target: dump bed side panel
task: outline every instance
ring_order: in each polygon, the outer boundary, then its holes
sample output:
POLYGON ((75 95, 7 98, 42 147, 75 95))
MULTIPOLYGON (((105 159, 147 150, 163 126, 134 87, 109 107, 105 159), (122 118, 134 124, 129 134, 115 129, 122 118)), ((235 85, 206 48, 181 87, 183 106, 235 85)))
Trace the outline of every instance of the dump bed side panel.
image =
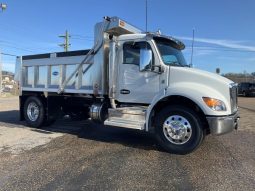
MULTIPOLYGON (((62 52, 58 53, 44 54, 37 55, 23 56, 21 60, 19 57, 17 60, 21 65, 21 78, 20 76, 21 84, 21 91, 57 92, 58 92, 60 86, 71 74, 84 59, 86 54, 90 50, 84 50, 82 51, 71 51, 66 53, 62 52)), ((103 62, 94 62, 94 55, 91 55, 88 62, 85 64, 77 71, 75 76, 70 80, 65 88, 64 93, 72 93, 95 94, 104 94, 103 87, 103 83, 106 79, 103 79, 103 62)))

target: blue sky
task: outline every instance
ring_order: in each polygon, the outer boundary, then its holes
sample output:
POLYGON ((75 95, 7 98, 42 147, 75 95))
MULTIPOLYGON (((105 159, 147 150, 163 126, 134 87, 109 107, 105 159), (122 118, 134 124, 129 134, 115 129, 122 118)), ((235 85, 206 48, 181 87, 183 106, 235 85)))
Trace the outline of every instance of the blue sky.
MULTIPOLYGON (((187 47, 184 52, 187 62, 190 63, 192 33, 193 27, 195 30, 195 38, 193 63, 196 68, 214 72, 217 67, 221 68, 221 73, 236 72, 240 73, 247 72, 255 72, 255 1, 253 0, 187 0, 148 0, 148 31, 155 31, 160 29, 163 34, 173 36, 183 40, 187 47)), ((17 55, 24 55, 60 51, 64 50, 57 45, 64 41, 57 35, 63 34, 67 28, 71 35, 71 50, 84 49, 92 47, 93 43, 93 29, 95 23, 101 21, 103 16, 117 16, 142 29, 145 29, 145 0, 108 0, 106 1, 100 0, 13 0, 0 0, 0 3, 6 3, 8 7, 6 11, 0 13, 0 48, 2 52, 17 55)), ((6 56, 2 56, 3 63, 3 69, 14 71, 15 57, 6 56)))

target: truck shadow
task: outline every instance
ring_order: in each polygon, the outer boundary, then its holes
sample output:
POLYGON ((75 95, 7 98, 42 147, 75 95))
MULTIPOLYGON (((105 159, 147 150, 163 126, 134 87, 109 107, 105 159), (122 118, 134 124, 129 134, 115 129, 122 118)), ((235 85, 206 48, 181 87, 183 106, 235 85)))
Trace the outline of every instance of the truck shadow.
POLYGON ((12 110, 8 111, 0 111, 0 123, 7 123, 7 127, 8 125, 9 124, 16 125, 20 125, 24 124, 23 122, 19 121, 19 111, 17 110, 12 110))
POLYGON ((12 128, 26 128, 32 131, 45 134, 62 133, 74 135, 79 138, 101 142, 111 143, 115 143, 134 148, 137 148, 147 150, 161 150, 156 144, 154 137, 150 134, 136 130, 106 126, 94 123, 88 120, 84 121, 73 121, 68 118, 64 118, 58 119, 55 123, 50 126, 41 128, 42 129, 27 127, 25 121, 19 121, 19 110, 13 110, 11 111, 0 111, 0 126, 12 128))

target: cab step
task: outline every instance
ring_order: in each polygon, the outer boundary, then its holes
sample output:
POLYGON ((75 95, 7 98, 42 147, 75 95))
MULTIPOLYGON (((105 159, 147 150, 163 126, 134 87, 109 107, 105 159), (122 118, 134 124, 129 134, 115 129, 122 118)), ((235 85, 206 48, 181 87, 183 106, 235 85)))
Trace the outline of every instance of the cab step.
POLYGON ((124 107, 122 108, 112 109, 108 109, 108 115, 109 113, 108 119, 104 121, 105 126, 106 125, 115 126, 126 128, 142 130, 145 128, 145 118, 147 107, 124 107))

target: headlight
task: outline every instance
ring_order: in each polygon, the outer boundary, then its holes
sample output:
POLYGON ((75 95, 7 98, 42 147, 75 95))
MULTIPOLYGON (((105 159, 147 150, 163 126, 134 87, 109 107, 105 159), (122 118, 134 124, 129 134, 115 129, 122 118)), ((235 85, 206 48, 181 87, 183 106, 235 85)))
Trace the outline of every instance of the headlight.
POLYGON ((226 111, 226 107, 223 101, 216 99, 208 97, 203 97, 203 101, 205 102, 208 107, 215 111, 226 111))

